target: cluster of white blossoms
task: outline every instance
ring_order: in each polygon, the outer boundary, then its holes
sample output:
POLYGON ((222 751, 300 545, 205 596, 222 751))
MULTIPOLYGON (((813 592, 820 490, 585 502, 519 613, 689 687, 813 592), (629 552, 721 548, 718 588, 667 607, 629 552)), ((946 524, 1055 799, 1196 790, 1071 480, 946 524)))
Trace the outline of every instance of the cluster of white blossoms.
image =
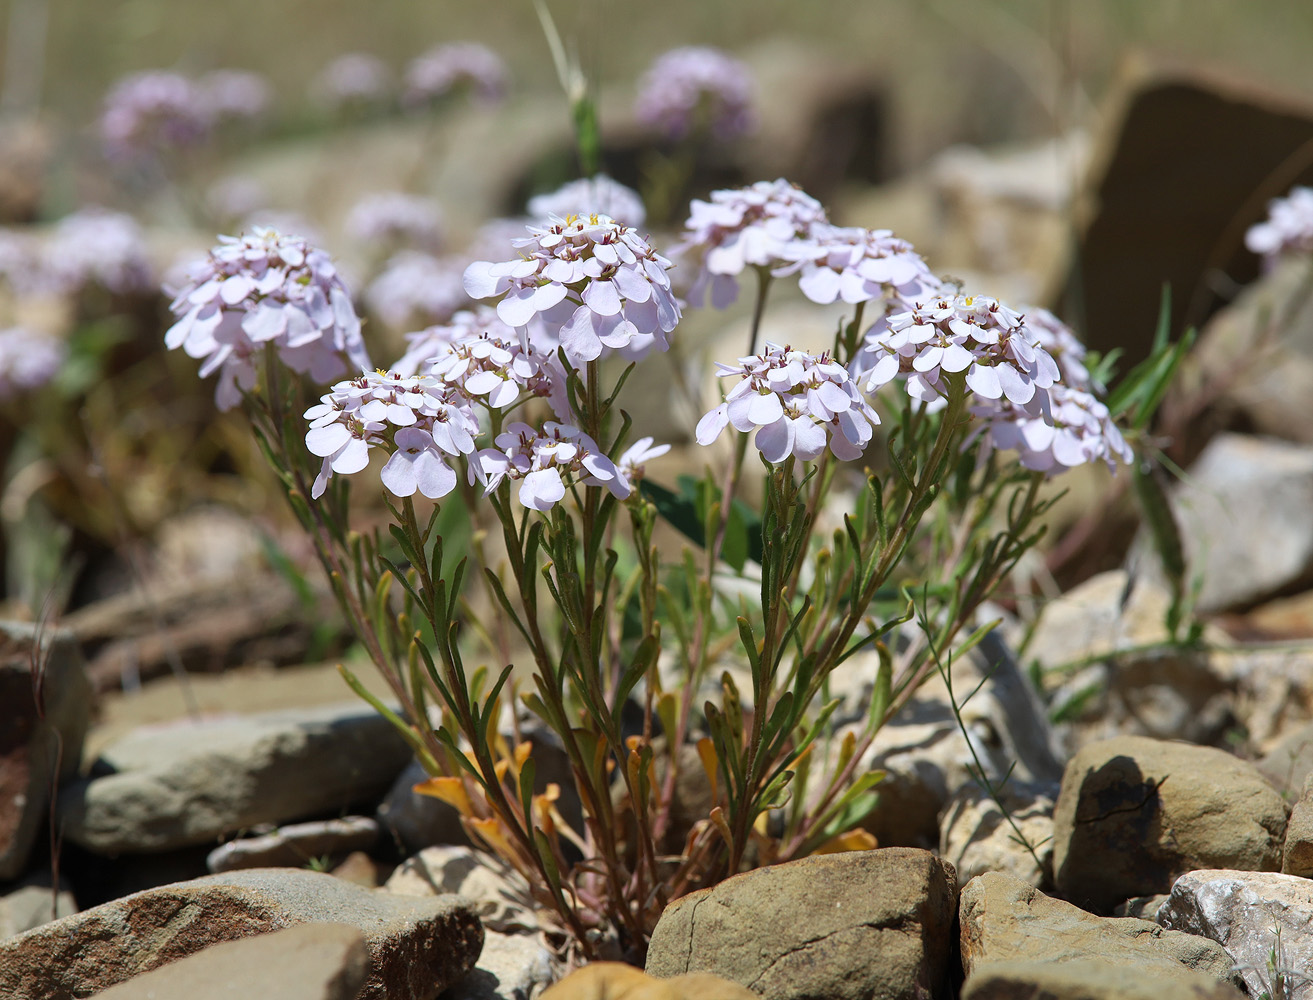
POLYGON ((257 354, 267 345, 274 345, 282 364, 323 384, 349 370, 361 371, 370 367, 352 300, 328 256, 300 237, 285 236, 275 230, 259 228, 241 237, 223 236, 205 259, 189 267, 188 281, 177 293, 170 307, 177 319, 165 336, 168 349, 181 347, 191 357, 202 359, 201 377, 220 372, 215 402, 222 409, 231 409, 241 401, 242 393, 255 387, 257 354))
POLYGON ((646 210, 641 197, 636 191, 604 175, 600 174, 591 178, 585 178, 570 182, 553 192, 536 195, 528 201, 527 207, 530 215, 536 218, 605 215, 623 225, 633 228, 641 227, 646 218, 646 210))
POLYGON ((1033 415, 1006 400, 984 402, 971 408, 972 415, 979 422, 974 434, 981 438, 981 462, 996 448, 1019 452, 1019 462, 1024 468, 1055 473, 1087 463, 1103 460, 1115 472, 1118 461, 1128 465, 1134 461, 1134 453, 1115 424, 1106 406, 1087 390, 1059 384, 1052 387, 1048 392, 1049 412, 1046 416, 1033 415))
POLYGON ((403 246, 432 251, 439 249, 443 241, 443 225, 441 209, 432 198, 396 191, 370 193, 358 201, 348 214, 344 227, 347 234, 355 239, 366 243, 387 246, 403 246))
POLYGON ((63 365, 68 353, 66 343, 59 338, 24 327, 0 328, 0 401, 8 401, 40 387, 50 381, 63 365))
POLYGON ((494 491, 504 479, 520 482, 517 497, 521 505, 530 509, 545 511, 564 498, 568 480, 588 485, 605 487, 620 500, 631 494, 630 482, 590 437, 577 427, 549 421, 540 430, 521 422, 512 422, 495 440, 495 447, 479 450, 471 467, 471 474, 484 481, 487 491, 494 491))
POLYGON ((457 312, 472 305, 463 281, 465 261, 449 257, 438 257, 416 250, 404 250, 391 257, 365 290, 364 300, 371 313, 396 330, 412 329, 417 324, 431 325, 445 322, 457 312))
POLYGON ((602 214, 585 217, 552 217, 545 226, 528 226, 529 236, 513 241, 522 254, 519 260, 498 263, 481 260, 465 269, 464 288, 475 299, 499 298, 496 311, 504 323, 526 332, 539 319, 546 326, 544 350, 559 344, 574 366, 598 359, 606 348, 633 360, 653 348, 668 349, 668 335, 680 320, 681 310, 666 272, 673 265, 634 230, 602 214))
POLYGON ((509 88, 509 72, 503 60, 492 50, 478 43, 464 42, 438 45, 411 61, 405 75, 405 103, 412 105, 424 104, 445 97, 461 87, 468 87, 478 99, 491 103, 503 99, 509 88))
POLYGON ((334 110, 353 107, 362 107, 383 103, 392 97, 393 82, 391 72, 382 60, 368 53, 354 52, 337 56, 310 83, 310 96, 316 103, 334 110))
POLYGON ((837 300, 852 304, 880 299, 891 289, 904 298, 926 294, 939 289, 941 283, 908 241, 897 238, 890 230, 871 230, 858 227, 840 227, 825 223, 813 223, 805 236, 785 245, 778 256, 794 262, 774 271, 779 276, 798 273, 800 289, 808 299, 819 304, 830 304, 837 300))
POLYGON ((1249 250, 1264 257, 1269 264, 1283 256, 1294 254, 1313 254, 1313 187, 1295 186, 1285 198, 1275 199, 1269 203, 1269 217, 1263 222, 1253 226, 1246 232, 1245 243, 1249 250))
POLYGON ((724 402, 701 418, 695 433, 699 445, 710 445, 729 424, 742 433, 756 430, 755 445, 769 462, 780 462, 792 455, 809 462, 819 457, 827 445, 836 458, 849 461, 860 457, 880 419, 868 402, 862 397, 847 369, 824 354, 817 356, 785 346, 769 344, 764 354, 741 358, 738 367, 718 363, 721 377, 737 375, 742 380, 729 391, 724 402))
POLYGON ((748 66, 718 49, 701 45, 673 49, 658 57, 641 80, 634 112, 638 120, 671 140, 678 140, 704 130, 713 139, 728 141, 750 131, 755 122, 752 110, 753 82, 748 66))

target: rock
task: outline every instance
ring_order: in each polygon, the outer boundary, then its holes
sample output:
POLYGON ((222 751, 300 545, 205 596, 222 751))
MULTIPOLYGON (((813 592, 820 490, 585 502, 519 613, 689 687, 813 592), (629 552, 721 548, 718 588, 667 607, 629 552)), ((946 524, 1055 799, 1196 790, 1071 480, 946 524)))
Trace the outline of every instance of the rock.
POLYGON ((370 955, 370 973, 360 997, 369 1000, 431 1000, 443 989, 459 981, 473 968, 482 944, 482 928, 470 907, 456 897, 408 898, 366 890, 325 874, 295 869, 249 869, 172 884, 128 896, 26 932, 0 943, 0 995, 9 1000, 66 1000, 89 995, 214 945, 306 923, 348 923, 364 932, 370 955))
POLYGON ((1297 798, 1308 777, 1313 771, 1313 721, 1290 732, 1255 766, 1290 802, 1297 798))
POLYGON ((207 868, 213 873, 249 868, 286 866, 297 867, 323 857, 342 857, 356 850, 368 850, 379 838, 379 826, 372 818, 356 816, 283 826, 268 834, 231 841, 211 851, 207 858, 207 868))
POLYGON ((42 629, 24 623, 0 621, 0 882, 18 878, 25 870, 33 844, 48 824, 50 797, 56 785, 76 775, 92 710, 92 694, 79 649, 69 631, 42 629), (34 678, 34 663, 40 666, 34 678))
POLYGON ((767 1000, 810 997, 843 998, 936 996, 946 985, 957 881, 952 866, 926 851, 905 847, 810 857, 737 875, 710 889, 698 890, 669 904, 652 935, 646 965, 648 973, 665 978, 693 971, 709 972, 741 984, 767 1000))
POLYGON ((1237 719, 1247 736, 1248 745, 1263 754, 1276 747, 1287 733, 1313 720, 1313 647, 1306 644, 1284 645, 1279 648, 1265 649, 1258 647, 1219 651, 1216 655, 1220 668, 1233 679, 1237 693, 1235 707, 1237 719))
POLYGON ((625 964, 616 962, 596 962, 579 969, 542 994, 541 1000, 759 1000, 759 995, 735 983, 707 973, 688 973, 668 978, 657 978, 625 964))
POLYGON ((418 760, 412 758, 394 781, 377 809, 375 817, 380 826, 395 843, 401 854, 413 854, 433 845, 468 843, 468 838, 460 822, 460 814, 455 807, 431 796, 419 795, 412 790, 415 785, 427 780, 429 776, 418 760))
POLYGON ((539 930, 528 887, 517 873, 493 855, 464 846, 428 847, 401 864, 383 886, 386 891, 405 896, 460 895, 470 902, 485 928, 504 933, 539 930))
POLYGON ((1100 133, 1095 138, 1092 166, 1078 217, 1084 220, 1060 299, 1081 304, 1086 343, 1100 352, 1124 348, 1123 366, 1132 365, 1148 355, 1150 340, 1142 334, 1154 324, 1164 284, 1172 288, 1172 330, 1203 323, 1218 302, 1216 289, 1247 283, 1258 274, 1259 260, 1242 246, 1245 229, 1266 215, 1266 199, 1284 194, 1292 183, 1313 183, 1313 169, 1273 171, 1276 164, 1290 164, 1313 135, 1313 108, 1303 99, 1222 80, 1191 67, 1153 65, 1141 60, 1123 73, 1100 133), (1232 281, 1218 282, 1220 272, 1232 281))
POLYGON ((1313 881, 1289 875, 1264 872, 1217 870, 1191 871, 1177 880, 1157 919, 1163 926, 1205 936, 1221 944, 1227 950, 1251 996, 1258 997, 1264 990, 1272 997, 1283 996, 1296 1000, 1313 998, 1313 981, 1307 977, 1313 966, 1313 881), (1287 992, 1277 993, 1273 981, 1276 972, 1287 975, 1287 992), (1275 971, 1268 966, 1274 947, 1277 951, 1275 971))
POLYGON ((486 929, 484 944, 475 969, 462 981, 441 994, 439 1000, 533 1000, 561 976, 561 964, 538 933, 505 934, 486 929))
POLYGON ((17 887, 9 890, 0 898, 0 940, 7 938, 77 912, 78 908, 72 893, 62 887, 53 893, 49 873, 43 876, 30 877, 17 887))
POLYGON ((96 994, 96 1000, 237 1000, 241 998, 265 997, 280 1000, 355 1000, 369 975, 369 953, 364 935, 358 927, 335 923, 310 923, 214 945, 96 994))
POLYGON ((1054 815, 1054 881, 1060 895, 1096 912, 1107 913, 1120 902, 1133 896, 1167 891, 1177 876, 1197 868, 1214 867, 1273 872, 1278 869, 1287 813, 1280 796, 1253 766, 1217 749, 1129 736, 1093 743, 1078 751, 1066 768, 1054 815))
POLYGON ((1147 920, 1154 920, 1160 906, 1169 898, 1169 894, 1153 894, 1151 895, 1133 897, 1116 906, 1112 915, 1116 917, 1134 917, 1147 920))
POLYGON ((1228 983, 1220 983, 1206 976, 1186 972, 1165 982, 1146 978, 1141 968, 1116 962, 1087 959, 1059 965, 1043 962, 1012 962, 990 963, 968 978, 962 989, 961 1000, 1017 1000, 1021 998, 1042 998, 1046 1000, 1244 1000, 1244 994, 1228 983))
POLYGON ((959 911, 962 966, 968 976, 997 962, 1038 962, 1059 965, 1091 959, 1124 965, 1157 982, 1187 981, 1195 975, 1206 975, 1214 982, 1227 981, 1231 976, 1229 956, 1212 941, 1186 933, 1169 932, 1149 920, 1094 916, 1069 903, 1048 897, 1019 879, 999 873, 989 873, 971 880, 962 890, 959 911))
POLYGON ((94 775, 66 788, 59 797, 59 816, 68 840, 101 854, 154 852, 209 842, 230 832, 264 823, 283 823, 322 813, 340 812, 381 796, 410 757, 407 744, 383 717, 355 703, 319 708, 294 710, 141 729, 118 740, 104 750, 97 766, 112 773, 94 775))
MULTIPOLYGON (((1214 743, 1234 722, 1235 681, 1211 646, 1189 649, 1170 645, 1165 620, 1171 597, 1161 584, 1144 576, 1134 579, 1123 569, 1098 574, 1045 605, 1025 649, 1025 661, 1052 683, 1051 698, 1053 709, 1070 715, 1075 745, 1118 735, 1139 735, 1201 743, 1214 743), (1060 669, 1079 662, 1087 665, 1064 673, 1060 669), (1158 643, 1162 648, 1144 649, 1158 643)), ((1212 628, 1205 637, 1213 643, 1225 642, 1227 636, 1212 628)))
POLYGON ((1287 826, 1282 856, 1282 873, 1305 878, 1313 878, 1313 780, 1306 779, 1302 795, 1292 809, 1287 826))
POLYGON ((376 861, 363 851, 352 851, 336 866, 329 872, 335 877, 369 889, 378 888, 384 879, 380 875, 389 874, 393 867, 376 861))
POLYGON ((940 820, 940 855, 953 864, 963 884, 986 872, 1003 872, 1037 887, 1051 882, 1053 814, 1057 785, 1033 786, 1010 781, 1003 788, 1000 795, 1022 837, 1034 850, 1034 854, 1017 841, 1017 833, 994 801, 977 785, 963 786, 951 799, 940 820))
POLYGON ((1224 432, 1212 440, 1169 495, 1171 507, 1180 528, 1189 578, 1202 580, 1194 609, 1202 615, 1245 607, 1313 581, 1313 523, 1306 514, 1313 501, 1313 446, 1224 432))

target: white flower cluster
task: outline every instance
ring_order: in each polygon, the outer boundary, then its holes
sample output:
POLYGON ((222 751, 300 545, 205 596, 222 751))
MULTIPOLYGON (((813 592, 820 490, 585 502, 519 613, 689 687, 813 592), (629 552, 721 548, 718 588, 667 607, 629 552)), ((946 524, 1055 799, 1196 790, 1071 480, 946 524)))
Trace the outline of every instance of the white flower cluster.
POLYGON ((779 258, 795 262, 774 271, 779 276, 798 273, 800 289, 808 299, 819 304, 829 304, 839 299, 850 305, 881 298, 889 289, 906 298, 937 291, 941 284, 909 242, 899 239, 890 230, 870 230, 858 227, 840 227, 825 223, 813 223, 805 236, 786 244, 779 252, 779 258))
POLYGON ((393 83, 390 71, 383 61, 368 53, 353 52, 338 56, 315 77, 310 86, 310 97, 322 106, 335 110, 347 107, 361 107, 384 102, 390 97, 393 83))
POLYGON ((574 366, 597 359, 606 348, 636 359, 652 348, 667 350, 667 336, 681 319, 680 305, 673 294, 667 270, 673 265, 632 229, 602 215, 551 219, 545 226, 528 226, 529 236, 513 241, 521 251, 521 259, 502 263, 478 261, 465 270, 464 288, 476 300, 501 296, 496 312, 507 325, 526 330, 536 321, 544 323, 544 350, 558 343, 574 366))
POLYGON ((529 200, 527 207, 529 214, 536 218, 605 215, 623 225, 633 228, 641 227, 646 218, 646 210, 641 197, 637 192, 603 174, 590 178, 585 178, 567 183, 556 191, 535 196, 529 200))
POLYGON ((718 364, 721 376, 739 375, 742 380, 729 391, 724 402, 701 418, 695 433, 699 445, 710 445, 729 424, 742 433, 756 430, 755 444, 769 462, 780 462, 791 455, 808 462, 817 459, 827 446, 841 461, 860 458, 880 418, 859 392, 847 369, 824 354, 819 356, 769 343, 764 354, 741 358, 738 366, 718 364))
POLYGON ((44 385, 51 380, 65 361, 68 352, 65 343, 58 338, 22 327, 0 328, 0 400, 6 401, 44 385))
POLYGON ((1253 226, 1246 232, 1245 243, 1250 251, 1263 255, 1268 264, 1285 255, 1313 253, 1313 187, 1295 186, 1285 198, 1275 199, 1269 203, 1269 217, 1263 222, 1253 226))
POLYGON ((624 499, 632 493, 630 484, 617 467, 588 435, 576 427, 547 421, 539 431, 525 423, 513 422, 495 439, 495 447, 479 451, 472 471, 485 482, 487 491, 494 491, 504 479, 520 482, 517 499, 526 508, 545 511, 564 498, 568 480, 606 488, 618 498, 624 499))
POLYGON ((442 214, 436 202, 426 197, 393 191, 372 193, 363 198, 354 205, 346 218, 345 229, 348 235, 363 242, 388 246, 409 246, 427 250, 437 250, 443 242, 442 214))
POLYGON ((1006 400, 991 401, 972 407, 972 414, 980 422, 976 433, 982 441, 980 459, 984 460, 993 449, 1017 450, 1022 467, 1055 473, 1087 463, 1102 460, 1115 472, 1118 460, 1127 465, 1134 461, 1134 454, 1113 421, 1106 405, 1084 389, 1057 384, 1048 391, 1050 413, 1046 416, 1033 415, 1006 400))
POLYGON ((364 300, 370 311, 387 325, 398 330, 446 322, 458 311, 471 305, 463 280, 465 261, 447 257, 436 257, 420 251, 406 250, 393 256, 365 290, 364 300))
POLYGON ((201 376, 221 373, 215 399, 220 409, 230 409, 241 401, 242 391, 254 388, 256 377, 255 355, 265 344, 273 344, 281 361, 295 372, 306 373, 321 384, 347 371, 370 367, 353 304, 328 255, 299 237, 283 235, 272 229, 260 229, 241 237, 222 237, 206 259, 191 266, 187 284, 179 290, 170 307, 177 320, 165 335, 168 349, 181 347, 189 356, 203 360, 201 376))
POLYGON ((509 73, 502 58, 485 46, 476 43, 465 42, 439 45, 425 52, 410 63, 405 76, 405 101, 412 105, 424 104, 446 96, 462 85, 468 87, 480 100, 492 103, 504 98, 509 87, 509 73))
POLYGON ((755 125, 752 110, 753 80, 746 65, 721 50, 710 47, 691 46, 671 50, 658 57, 641 80, 634 111, 638 120, 672 140, 679 140, 703 130, 713 138, 726 142, 747 132, 755 125))

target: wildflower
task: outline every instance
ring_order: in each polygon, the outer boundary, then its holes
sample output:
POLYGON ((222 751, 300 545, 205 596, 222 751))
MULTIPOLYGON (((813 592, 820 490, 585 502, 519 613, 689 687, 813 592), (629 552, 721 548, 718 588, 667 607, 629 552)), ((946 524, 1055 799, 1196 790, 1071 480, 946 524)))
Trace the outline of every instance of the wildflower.
POLYGON ((21 327, 12 327, 0 330, 0 400, 8 400, 50 382, 67 357, 67 348, 63 341, 49 335, 21 327))
POLYGON ((429 363, 451 345, 476 337, 485 332, 504 339, 513 339, 516 331, 500 321, 494 308, 478 303, 471 309, 459 310, 444 323, 430 326, 421 331, 405 334, 409 346, 404 355, 389 370, 404 376, 416 375, 423 366, 427 375, 429 363))
POLYGON ((436 202, 429 198, 400 192, 379 192, 367 196, 358 201, 347 216, 345 228, 348 235, 363 242, 387 245, 407 245, 435 251, 441 244, 443 235, 441 212, 436 202))
POLYGON ((710 445, 729 424, 742 433, 757 430, 755 444, 769 462, 780 462, 792 454, 808 462, 817 458, 827 446, 841 461, 859 458, 871 438, 874 426, 881 420, 860 394, 847 369, 832 360, 827 352, 818 356, 769 343, 764 354, 741 358, 738 367, 718 363, 721 376, 737 375, 743 378, 727 395, 723 403, 702 417, 696 428, 696 439, 700 445, 710 445))
POLYGON ((1054 474, 1085 463, 1102 460, 1115 472, 1117 461, 1130 465, 1135 456, 1113 421, 1106 405, 1086 390, 1058 384, 1049 389, 1051 412, 1049 416, 1032 414, 1006 399, 980 401, 970 409, 980 426, 972 437, 979 437, 982 444, 981 461, 995 448, 1018 451, 1021 466, 1054 474))
POLYGON ((525 508, 546 512, 564 497, 568 481, 603 487, 622 500, 631 492, 628 482, 613 463, 586 433, 570 425, 547 421, 540 432, 523 422, 512 422, 495 440, 495 447, 480 450, 471 466, 471 477, 485 482, 485 494, 493 492, 506 478, 521 483, 516 497, 525 508))
POLYGON ((338 383, 304 414, 311 424, 305 438, 308 451, 324 460, 312 490, 312 499, 321 496, 333 474, 351 475, 367 467, 371 449, 392 447, 392 454, 380 473, 384 486, 396 496, 411 496, 417 491, 434 500, 452 491, 457 481, 446 457, 472 454, 479 427, 466 398, 457 390, 430 376, 404 377, 394 372, 375 371, 338 383))
POLYGON ((209 136, 212 125, 212 111, 202 91, 190 80, 179 74, 160 71, 149 71, 131 75, 120 80, 108 93, 100 123, 100 130, 106 153, 111 159, 144 161, 174 150, 199 144, 209 136))
POLYGON ((537 396, 552 398, 556 412, 563 416, 569 416, 568 403, 564 398, 565 375, 555 354, 537 351, 531 344, 522 344, 514 332, 503 328, 503 332, 487 332, 439 345, 428 366, 428 373, 448 384, 457 386, 472 400, 481 400, 491 409, 503 410, 514 405, 525 391, 537 396))
POLYGON ((465 289, 474 299, 501 296, 496 312, 506 324, 523 330, 540 317, 548 324, 546 349, 556 340, 574 365, 597 359, 606 347, 632 358, 653 347, 668 349, 667 336, 680 320, 680 309, 666 272, 672 265, 634 231, 605 215, 551 219, 545 226, 527 226, 530 236, 513 241, 521 251, 521 259, 503 263, 475 262, 465 270, 465 289))
POLYGON ((214 120, 251 120, 259 118, 267 111, 272 101, 273 91, 267 79, 259 73, 242 70, 226 69, 209 73, 198 82, 202 98, 214 120))
POLYGON ((751 74, 743 63, 718 49, 710 47, 684 47, 669 51, 657 58, 640 82, 635 111, 637 119, 673 141, 703 130, 718 140, 730 140, 749 131, 753 127, 751 74))
POLYGON ((466 86, 482 101, 492 103, 501 100, 508 90, 509 76, 505 63, 494 51, 480 44, 465 42, 435 46, 411 62, 405 75, 405 102, 411 105, 428 103, 448 95, 459 86, 466 86))
POLYGON ((275 345, 280 360, 293 370, 324 383, 351 368, 359 370, 369 366, 356 315, 348 293, 326 253, 311 246, 305 239, 260 228, 242 237, 221 236, 206 260, 193 264, 188 283, 179 291, 170 307, 177 319, 164 338, 169 349, 180 347, 191 357, 204 359, 201 376, 221 372, 215 400, 222 410, 240 403, 241 391, 255 387, 255 355, 263 344, 275 345))
POLYGON ((461 309, 471 305, 462 277, 463 263, 450 258, 440 258, 417 251, 402 251, 391 258, 366 289, 364 299, 370 310, 391 327, 405 329, 418 323, 427 325, 445 322, 461 309))
POLYGON ((1061 382, 1068 387, 1089 390, 1102 388, 1093 385, 1090 373, 1084 363, 1086 348, 1066 324, 1049 311, 1038 307, 1026 306, 1019 311, 1024 315, 1027 328, 1039 345, 1053 357, 1059 369, 1061 382))
POLYGON ((311 96, 320 104, 335 109, 351 105, 367 105, 381 102, 388 97, 392 85, 390 72, 385 64, 375 56, 364 53, 347 53, 336 58, 316 77, 311 86, 311 96))
POLYGON ((622 454, 616 464, 620 476, 632 491, 635 482, 643 478, 645 471, 645 463, 670 452, 670 444, 654 445, 654 439, 649 436, 638 440, 622 454))
POLYGON ((131 216, 93 206, 82 209, 60 220, 44 250, 44 268, 55 288, 66 293, 75 291, 89 284, 98 284, 114 294, 129 294, 145 291, 154 284, 154 276, 146 254, 145 238, 140 226, 131 216))
POLYGON ((782 178, 773 182, 762 181, 745 188, 713 191, 709 201, 693 200, 684 238, 674 252, 678 256, 689 254, 699 257, 701 266, 690 293, 692 301, 703 302, 709 284, 713 306, 724 309, 737 298, 737 277, 747 266, 778 268, 793 262, 799 250, 798 243, 806 240, 813 226, 827 222, 822 204, 782 178))
POLYGON ((1021 315, 990 297, 954 295, 937 295, 913 302, 910 310, 891 314, 868 330, 860 362, 867 376, 865 390, 872 393, 900 375, 906 377, 909 396, 927 404, 947 398, 942 373, 965 373, 966 385, 978 396, 995 400, 1005 396, 1012 403, 1044 409, 1048 397, 1041 391, 1050 388, 1059 378, 1058 366, 1026 326, 1021 315))
POLYGON ((847 303, 865 302, 881 297, 887 288, 912 297, 937 290, 941 283, 929 270, 923 259, 908 242, 897 238, 890 231, 836 226, 826 223, 812 224, 806 237, 788 242, 780 254, 794 261, 776 271, 777 275, 799 273, 799 288, 810 300, 819 304, 829 304, 840 298, 847 303))
POLYGON ((640 195, 635 191, 604 175, 569 182, 554 192, 538 195, 530 199, 527 207, 530 215, 539 219, 554 216, 564 218, 571 216, 605 215, 624 225, 634 228, 641 227, 646 217, 646 210, 640 195))
POLYGON ((1246 233, 1245 244, 1254 253, 1263 255, 1269 265, 1281 256, 1313 253, 1313 187, 1295 186, 1285 198, 1274 199, 1269 202, 1269 215, 1266 220, 1251 227, 1246 233))

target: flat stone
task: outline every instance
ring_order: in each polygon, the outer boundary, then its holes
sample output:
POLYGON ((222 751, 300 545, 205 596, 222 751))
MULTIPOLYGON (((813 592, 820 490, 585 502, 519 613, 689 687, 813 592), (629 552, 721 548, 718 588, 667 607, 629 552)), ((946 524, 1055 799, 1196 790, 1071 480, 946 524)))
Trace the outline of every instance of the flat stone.
POLYGON ((999 873, 989 873, 971 880, 962 890, 959 913, 963 970, 969 975, 999 962, 1038 962, 1059 965, 1093 959, 1124 965, 1158 982, 1189 982, 1199 974, 1210 978, 1213 983, 1231 979, 1229 956, 1213 942, 1191 934, 1167 932, 1151 921, 1134 918, 1098 917, 1066 902, 1045 895, 1019 879, 999 873))
POLYGON ((1010 824, 1002 810, 978 785, 965 785, 950 801, 940 820, 940 855, 953 864, 964 883, 985 872, 1004 872, 1037 887, 1051 881, 1053 814, 1057 785, 1029 785, 1008 781, 1001 790, 1000 796, 1011 818, 1010 824), (1018 841, 1017 828, 1030 848, 1018 841))
POLYGON ((493 855, 464 846, 452 845, 427 848, 398 866, 383 887, 386 891, 405 896, 459 895, 471 903, 485 928, 511 934, 539 930, 528 885, 513 869, 493 855))
POLYGON ((760 1000, 758 994, 724 978, 709 973, 688 973, 668 978, 658 978, 623 963, 613 962, 596 962, 580 968, 543 993, 540 1000, 760 1000))
POLYGON ((410 757, 409 748, 389 722, 358 702, 349 704, 176 724, 137 730, 105 748, 96 766, 108 774, 97 774, 64 788, 57 803, 66 838, 98 854, 149 853, 213 842, 227 833, 268 823, 281 824, 378 800, 410 757))
POLYGON ((352 852, 372 848, 380 836, 378 824, 372 818, 357 816, 282 826, 270 834, 231 841, 217 848, 207 856, 207 868, 213 873, 254 867, 303 866, 315 859, 326 857, 342 857, 352 852))
POLYGON ((1010 962, 990 963, 968 977, 962 988, 961 1000, 1019 1000, 1023 997, 1050 1000, 1244 1000, 1244 994, 1231 984, 1218 982, 1207 976, 1188 973, 1165 981, 1146 977, 1142 969, 1117 962, 1094 959, 1083 959, 1060 965, 1043 962, 1010 962))
POLYGON ((1288 731, 1282 738, 1256 765, 1260 773, 1289 801, 1293 802, 1298 798, 1307 779, 1313 772, 1313 721, 1288 731))
POLYGON ((51 879, 48 872, 43 876, 31 876, 20 885, 5 892, 0 898, 0 941, 57 919, 76 913, 79 909, 72 893, 61 887, 59 891, 52 892, 51 879))
POLYGON ((356 1000, 369 972, 369 953, 364 935, 358 927, 333 923, 311 923, 218 944, 160 967, 96 994, 96 1000, 244 1000, 261 997, 283 1000, 356 1000))
POLYGON ((214 945, 306 923, 348 923, 364 932, 370 955, 370 974, 360 995, 365 1000, 431 1000, 443 989, 463 979, 475 965, 484 935, 473 910, 458 897, 408 898, 364 889, 328 875, 299 869, 273 868, 230 872, 146 890, 36 928, 0 943, 0 995, 9 1000, 73 1000, 113 986, 214 945))
POLYGON ((1302 795, 1293 808, 1287 826, 1286 835, 1282 856, 1282 873, 1307 878, 1313 878, 1313 780, 1306 780, 1302 795))
POLYGON ((694 892, 671 903, 661 916, 650 942, 646 968, 650 974, 668 978, 689 972, 708 972, 741 984, 767 1000, 819 997, 841 1000, 885 996, 937 995, 946 985, 957 882, 952 866, 927 851, 910 848, 885 849, 816 856, 737 875, 711 888, 694 892))
POLYGON ((67 630, 38 629, 24 622, 0 622, 0 882, 15 879, 24 873, 34 843, 48 825, 50 796, 56 785, 76 775, 92 710, 92 692, 78 645, 67 630), (41 664, 38 678, 33 675, 33 662, 41 664))
POLYGON ((1054 814, 1054 879, 1059 894, 1097 913, 1107 913, 1129 897, 1168 891, 1177 876, 1206 866, 1270 872, 1278 869, 1287 813, 1280 795, 1253 766, 1219 749, 1128 736, 1092 743, 1078 751, 1066 768, 1054 814))
POLYGON ((1275 997, 1269 960, 1275 947, 1277 971, 1288 977, 1289 992, 1283 994, 1293 1000, 1306 1000, 1313 995, 1313 983, 1308 977, 1313 961, 1313 880, 1271 872, 1201 870, 1183 874, 1173 886, 1170 898, 1158 911, 1157 921, 1165 927, 1205 936, 1225 948, 1251 996, 1257 997, 1265 991, 1275 997))
POLYGON ((563 966, 538 932, 505 934, 485 929, 484 945, 475 968, 466 978, 443 993, 438 1000, 532 1000, 560 977, 563 966))

